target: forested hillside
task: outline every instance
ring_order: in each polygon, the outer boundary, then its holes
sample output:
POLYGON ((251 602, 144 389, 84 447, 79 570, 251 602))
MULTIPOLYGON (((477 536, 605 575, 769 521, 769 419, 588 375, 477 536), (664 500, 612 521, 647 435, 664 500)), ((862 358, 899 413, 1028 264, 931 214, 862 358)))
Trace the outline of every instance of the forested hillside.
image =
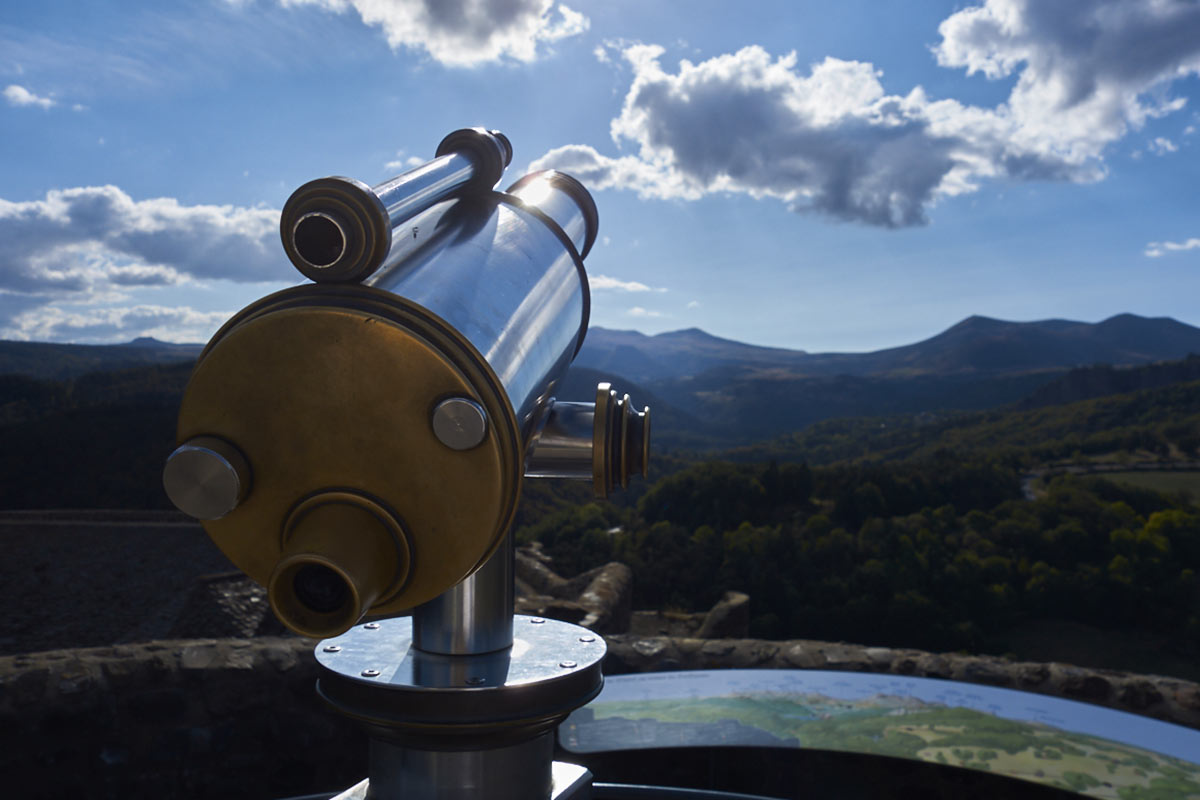
MULTIPOLYGON (((838 639, 862 643, 1038 656, 1021 637, 1043 621, 1084 626, 1105 648, 1135 632, 1142 662, 1092 664, 1197 677, 1200 652, 1200 473, 1192 471, 1200 454, 1200 382, 1189 381, 1067 404, 967 413, 930 413, 830 420, 777 439, 720 453, 657 449, 650 477, 602 504, 591 499, 589 484, 526 480, 518 518, 517 537, 544 542, 559 571, 569 575, 616 558, 633 567, 637 607, 703 610, 731 588, 751 594, 752 635, 838 639), (1170 482, 1139 474, 1141 486, 1117 473, 1070 475, 1063 470, 1119 469, 1123 466, 1173 469, 1170 482)), ((162 461, 173 446, 177 403, 191 367, 179 364, 53 380, 0 375, 0 508, 169 507, 160 485, 162 461)))
POLYGON ((1121 480, 1118 472, 1090 475, 1055 474, 1057 469, 1120 469, 1122 465, 1187 470, 1200 448, 1200 381, 1035 410, 828 421, 773 443, 736 450, 717 460, 665 459, 663 476, 622 505, 564 501, 554 512, 521 527, 520 538, 541 540, 566 573, 616 558, 633 566, 638 607, 702 609, 733 588, 751 594, 751 635, 771 638, 800 637, 1039 657, 1025 648, 1022 633, 1038 622, 1084 625, 1092 638, 1138 634, 1141 656, 1136 661, 1095 664, 1200 677, 1194 661, 1200 652, 1200 475, 1188 471, 1164 473, 1196 487, 1195 491, 1141 489, 1121 480))
POLYGON ((738 465, 715 461, 692 466, 656 483, 633 508, 590 503, 565 508, 521 529, 521 538, 540 540, 567 573, 613 559, 630 564, 635 572, 635 606, 653 608, 704 609, 731 588, 751 595, 751 635, 766 638, 816 638, 943 650, 1004 653, 1013 649, 1007 637, 1016 628, 1038 619, 1066 619, 1103 629, 1156 631, 1171 639, 1169 650, 1186 657, 1200 656, 1200 513, 1190 499, 1120 486, 1096 477, 1061 476, 1052 480, 1040 498, 1023 500, 1017 471, 985 458, 969 460, 948 456, 893 465, 843 465, 815 468, 794 464, 738 465))

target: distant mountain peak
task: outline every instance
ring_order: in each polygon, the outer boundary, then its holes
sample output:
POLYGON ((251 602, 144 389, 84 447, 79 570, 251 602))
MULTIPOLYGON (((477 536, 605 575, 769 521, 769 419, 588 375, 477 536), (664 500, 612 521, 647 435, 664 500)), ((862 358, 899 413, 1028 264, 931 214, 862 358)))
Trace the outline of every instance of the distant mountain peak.
POLYGON ((994 329, 1003 326, 1015 324, 1006 321, 981 315, 971 315, 942 332, 947 333, 953 331, 994 329))
POLYGON ((138 337, 129 342, 127 346, 142 347, 167 347, 171 346, 169 343, 147 336, 138 337))

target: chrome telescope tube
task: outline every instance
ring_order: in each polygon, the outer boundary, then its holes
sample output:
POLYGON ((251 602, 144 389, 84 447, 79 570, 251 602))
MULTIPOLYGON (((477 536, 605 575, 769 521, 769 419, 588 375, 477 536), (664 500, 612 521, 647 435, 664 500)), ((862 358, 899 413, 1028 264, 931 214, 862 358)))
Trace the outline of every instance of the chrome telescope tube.
POLYGON ((286 202, 280 220, 281 239, 288 258, 304 276, 318 283, 355 283, 366 278, 383 264, 393 246, 393 230, 414 216, 441 201, 463 193, 488 191, 497 183, 512 157, 511 145, 504 133, 469 127, 452 132, 438 146, 435 159, 373 187, 353 179, 335 176, 310 181, 296 190, 286 202))
POLYGON ((596 238, 598 219, 594 202, 584 187, 565 173, 546 171, 531 174, 514 186, 525 193, 490 193, 442 203, 411 219, 407 225, 415 232, 398 242, 382 268, 364 280, 362 285, 403 297, 433 312, 459 332, 487 362, 501 382, 521 430, 527 439, 538 413, 582 344, 590 314, 590 292, 580 253, 596 238))

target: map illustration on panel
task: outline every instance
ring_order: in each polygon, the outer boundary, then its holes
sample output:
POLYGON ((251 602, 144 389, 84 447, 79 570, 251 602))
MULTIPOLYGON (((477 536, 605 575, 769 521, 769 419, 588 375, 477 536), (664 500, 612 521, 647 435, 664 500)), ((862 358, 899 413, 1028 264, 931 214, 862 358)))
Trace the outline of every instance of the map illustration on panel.
POLYGON ((869 674, 795 670, 730 670, 726 671, 657 673, 609 677, 599 698, 572 714, 558 730, 562 747, 577 753, 687 746, 799 747, 901 757, 998 773, 1100 798, 1147 799, 1200 798, 1200 731, 1092 705, 1018 691, 932 679, 869 674))

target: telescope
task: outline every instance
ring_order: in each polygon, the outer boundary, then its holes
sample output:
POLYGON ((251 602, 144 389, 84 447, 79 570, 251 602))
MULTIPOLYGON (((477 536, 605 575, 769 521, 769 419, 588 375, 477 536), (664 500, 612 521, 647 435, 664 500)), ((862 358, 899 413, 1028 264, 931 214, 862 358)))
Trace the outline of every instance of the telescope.
POLYGON ((560 402, 555 393, 587 330, 591 300, 583 261, 598 233, 596 204, 581 183, 557 170, 528 174, 501 192, 494 189, 513 153, 500 132, 470 127, 445 136, 431 161, 375 187, 342 176, 319 179, 299 187, 282 209, 280 228, 285 252, 301 274, 313 281, 266 296, 234 315, 212 338, 198 359, 180 406, 176 449, 167 459, 162 481, 176 507, 200 521, 210 537, 238 568, 266 587, 272 610, 289 629, 317 640, 318 695, 366 728, 371 741, 369 777, 339 798, 566 798, 587 792, 591 775, 581 767, 553 762, 553 730, 570 711, 589 701, 602 687, 603 638, 584 628, 558 621, 514 615, 512 523, 524 478, 589 480, 600 498, 647 470, 650 413, 602 382, 592 398, 560 402))

